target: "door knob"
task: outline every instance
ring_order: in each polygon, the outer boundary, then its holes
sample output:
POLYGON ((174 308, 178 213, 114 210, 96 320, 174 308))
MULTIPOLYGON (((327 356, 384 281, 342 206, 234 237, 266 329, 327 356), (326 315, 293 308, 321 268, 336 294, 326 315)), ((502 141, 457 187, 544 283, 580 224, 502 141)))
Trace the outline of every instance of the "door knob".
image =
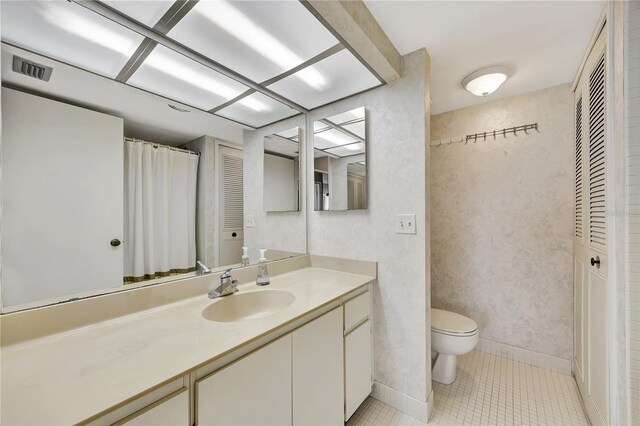
POLYGON ((114 247, 118 247, 121 243, 122 242, 118 239, 113 239, 110 241, 110 245, 114 247))
POLYGON ((599 256, 596 256, 594 259, 593 256, 590 260, 591 266, 593 266, 597 265, 597 268, 600 268, 600 264, 601 262, 599 256))

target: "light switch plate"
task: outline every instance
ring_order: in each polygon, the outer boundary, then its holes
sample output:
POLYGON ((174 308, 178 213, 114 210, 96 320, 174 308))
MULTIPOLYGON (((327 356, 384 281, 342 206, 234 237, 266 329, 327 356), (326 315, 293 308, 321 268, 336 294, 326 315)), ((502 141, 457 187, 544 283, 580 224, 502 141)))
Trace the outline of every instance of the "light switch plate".
POLYGON ((254 228, 255 226, 255 215, 245 215, 245 227, 250 228, 254 228))
POLYGON ((416 234, 416 218, 415 214, 396 214, 396 234, 416 234))

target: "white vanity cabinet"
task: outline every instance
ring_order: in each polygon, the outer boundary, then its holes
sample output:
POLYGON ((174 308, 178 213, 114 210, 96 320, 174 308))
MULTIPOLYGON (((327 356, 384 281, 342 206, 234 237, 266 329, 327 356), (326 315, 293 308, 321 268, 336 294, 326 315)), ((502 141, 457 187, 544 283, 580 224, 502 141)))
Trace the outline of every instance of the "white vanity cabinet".
POLYGON ((348 420, 359 406, 371 392, 373 383, 372 367, 373 363, 373 349, 371 317, 371 303, 370 292, 366 292, 345 303, 344 340, 345 388, 344 421, 348 420))
POLYGON ((341 425, 343 421, 344 393, 343 380, 344 375, 343 362, 343 308, 341 306, 303 326, 292 333, 293 373, 293 425, 341 425))
POLYGON ((292 331, 292 332, 196 382, 197 425, 342 425, 343 419, 344 402, 343 313, 341 306, 292 331))
POLYGON ((291 344, 292 338, 290 333, 224 368, 196 382, 196 424, 201 425, 282 425, 291 424, 291 406, 292 402, 291 385, 291 368, 292 357, 291 344))
POLYGON ((297 319, 276 334, 264 336, 204 366, 168 383, 88 424, 97 426, 106 425, 199 425, 328 425, 342 426, 372 391, 372 364, 371 303, 370 291, 364 291, 354 297, 350 295, 323 308, 321 315, 316 314, 297 319))

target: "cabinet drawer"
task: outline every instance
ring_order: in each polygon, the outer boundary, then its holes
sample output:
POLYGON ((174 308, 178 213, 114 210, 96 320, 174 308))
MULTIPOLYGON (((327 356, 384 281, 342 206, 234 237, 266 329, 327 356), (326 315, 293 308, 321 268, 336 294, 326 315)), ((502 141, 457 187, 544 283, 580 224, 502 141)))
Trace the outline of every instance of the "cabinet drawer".
POLYGON ((347 333, 365 320, 369 318, 371 306, 370 293, 371 292, 368 291, 352 299, 345 303, 344 326, 345 333, 347 333))
POLYGON ((189 384, 188 375, 168 383, 122 406, 111 411, 107 414, 85 424, 92 426, 104 426, 128 424, 145 424, 140 422, 147 421, 148 418, 158 424, 181 424, 188 425, 189 421, 188 382, 189 384), (161 411, 163 413, 163 417, 168 423, 158 423, 153 416, 161 411), (186 397, 186 403, 182 411, 182 403, 183 405, 186 397), (171 416, 165 414, 171 412, 171 416))
POLYGON ((189 395, 187 389, 183 389, 151 406, 133 415, 129 418, 124 420, 121 424, 128 426, 148 426, 173 425, 189 426, 189 395))

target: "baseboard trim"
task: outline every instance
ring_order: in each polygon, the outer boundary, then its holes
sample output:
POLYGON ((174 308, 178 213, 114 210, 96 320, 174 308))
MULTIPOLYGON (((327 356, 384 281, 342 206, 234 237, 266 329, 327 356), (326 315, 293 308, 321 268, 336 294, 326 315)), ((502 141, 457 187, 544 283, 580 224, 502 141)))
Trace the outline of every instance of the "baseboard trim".
POLYGON ((475 350, 477 350, 498 356, 549 370, 562 374, 572 376, 572 361, 565 359, 536 352, 502 343, 481 338, 475 350))
MULTIPOLYGON (((388 386, 378 382, 374 382, 373 390, 371 394, 374 398, 408 415, 426 423, 429 416, 432 410, 429 409, 429 402, 421 401, 388 386)), ((429 400, 430 398, 431 408, 433 405, 433 392, 431 392, 429 400)))

